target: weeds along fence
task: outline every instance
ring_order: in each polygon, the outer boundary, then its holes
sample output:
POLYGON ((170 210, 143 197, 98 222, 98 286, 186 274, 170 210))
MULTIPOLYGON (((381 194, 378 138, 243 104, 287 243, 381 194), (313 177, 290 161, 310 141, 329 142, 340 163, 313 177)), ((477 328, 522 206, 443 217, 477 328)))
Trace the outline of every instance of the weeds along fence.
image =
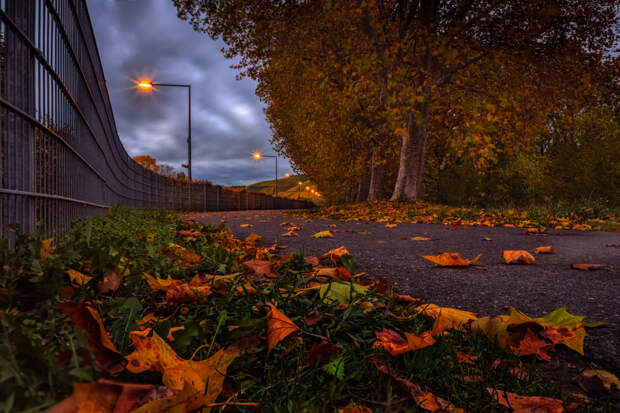
POLYGON ((0 238, 9 236, 9 224, 19 224, 23 232, 31 232, 39 220, 43 222, 49 235, 58 235, 66 230, 74 218, 105 212, 110 206, 120 204, 138 208, 154 208, 190 211, 303 208, 310 206, 308 202, 278 198, 242 191, 234 191, 214 185, 177 181, 151 172, 132 160, 123 147, 118 137, 101 62, 85 0, 0 0, 0 238))

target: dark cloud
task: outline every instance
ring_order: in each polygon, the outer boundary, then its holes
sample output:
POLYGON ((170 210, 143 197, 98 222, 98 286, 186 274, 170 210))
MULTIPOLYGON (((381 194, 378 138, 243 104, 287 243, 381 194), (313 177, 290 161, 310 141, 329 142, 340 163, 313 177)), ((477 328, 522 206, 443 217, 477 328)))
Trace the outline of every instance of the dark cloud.
MULTIPOLYGON (((171 0, 87 0, 106 76, 119 135, 130 156, 147 154, 177 168, 187 160, 187 91, 180 88, 161 88, 151 93, 142 93, 133 88, 133 81, 141 77, 151 78, 156 82, 192 84, 192 153, 194 178, 205 178, 222 185, 240 185, 273 178, 273 158, 257 162, 251 159, 251 153, 256 150, 269 154, 274 153, 268 142, 271 134, 263 112, 263 106, 254 93, 256 83, 250 80, 235 81, 236 71, 230 68, 232 61, 225 59, 220 51, 224 45, 192 30, 189 24, 177 18, 171 0)), ((288 161, 280 159, 280 176, 291 170, 288 161)))

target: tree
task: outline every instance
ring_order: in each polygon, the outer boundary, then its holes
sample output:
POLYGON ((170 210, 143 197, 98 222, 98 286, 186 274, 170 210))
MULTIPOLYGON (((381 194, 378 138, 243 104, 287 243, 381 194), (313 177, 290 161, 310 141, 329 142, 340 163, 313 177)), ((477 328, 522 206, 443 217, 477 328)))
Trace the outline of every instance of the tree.
POLYGON ((145 168, 153 172, 158 173, 160 168, 157 164, 157 160, 154 158, 150 156, 146 155, 142 155, 138 156, 134 156, 133 160, 145 168))
POLYGON ((549 119, 564 113, 576 113, 573 108, 597 97, 600 79, 617 84, 618 77, 610 77, 612 62, 608 55, 617 37, 612 28, 619 18, 615 0, 427 0, 308 1, 254 0, 173 0, 181 18, 189 19, 195 28, 227 42, 226 57, 240 56, 241 73, 257 80, 259 96, 268 104, 267 113, 278 149, 288 155, 299 169, 321 182, 335 184, 340 176, 344 186, 364 188, 365 169, 370 169, 368 199, 381 199, 386 171, 397 170, 392 199, 422 199, 428 142, 472 159, 477 170, 491 170, 501 157, 530 147, 550 125, 549 119), (349 158, 339 153, 338 148, 351 149, 349 158), (391 165, 393 152, 398 153, 397 165, 391 165))

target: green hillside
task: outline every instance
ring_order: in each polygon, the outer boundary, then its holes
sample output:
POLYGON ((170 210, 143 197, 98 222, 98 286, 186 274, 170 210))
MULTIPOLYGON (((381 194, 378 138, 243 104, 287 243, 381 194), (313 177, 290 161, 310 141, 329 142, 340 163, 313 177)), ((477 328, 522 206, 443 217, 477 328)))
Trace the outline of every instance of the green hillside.
MULTIPOLYGON (((277 196, 284 198, 313 200, 314 202, 321 203, 322 201, 321 197, 315 195, 311 192, 312 190, 317 191, 316 185, 308 178, 301 176, 289 176, 291 177, 278 179, 278 191, 277 196)), ((274 191, 275 180, 272 180, 254 183, 246 187, 247 191, 272 195, 274 191)))

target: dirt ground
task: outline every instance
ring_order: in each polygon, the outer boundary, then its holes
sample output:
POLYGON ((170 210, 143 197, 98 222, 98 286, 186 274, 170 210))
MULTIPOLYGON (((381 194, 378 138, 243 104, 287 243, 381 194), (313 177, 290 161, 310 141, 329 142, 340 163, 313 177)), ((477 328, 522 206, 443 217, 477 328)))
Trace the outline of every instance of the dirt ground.
POLYGON ((381 276, 398 283, 399 291, 438 305, 466 309, 484 315, 506 314, 510 305, 533 317, 542 316, 565 304, 569 313, 586 316, 586 321, 604 321, 605 325, 588 331, 585 344, 585 355, 588 362, 617 374, 620 372, 620 248, 612 246, 620 244, 620 233, 549 230, 547 235, 526 235, 523 229, 512 228, 462 227, 453 230, 443 225, 411 224, 400 224, 395 228, 386 228, 384 223, 370 222, 345 222, 315 219, 310 221, 282 215, 282 211, 242 211, 192 214, 193 218, 205 224, 218 226, 224 219, 226 225, 236 236, 244 238, 251 233, 262 235, 261 245, 271 245, 275 242, 289 246, 277 253, 300 252, 307 256, 317 256, 337 247, 346 246, 358 266, 358 271, 365 272, 372 277, 381 276), (459 252, 465 258, 470 259, 481 253, 478 263, 489 269, 465 268, 440 268, 420 256, 446 252, 459 252), (536 265, 506 265, 500 255, 501 251, 516 249, 530 250, 543 245, 552 245, 555 254, 536 255, 536 265), (609 268, 596 271, 582 271, 571 269, 573 263, 605 263, 609 268), (302 228, 297 237, 281 237, 287 230, 279 224, 285 221, 292 222, 302 228), (313 239, 312 234, 328 229, 333 232, 334 238, 313 239), (415 241, 408 239, 415 236, 431 237, 430 241, 415 241), (252 224, 249 228, 240 227, 243 224, 252 224))

